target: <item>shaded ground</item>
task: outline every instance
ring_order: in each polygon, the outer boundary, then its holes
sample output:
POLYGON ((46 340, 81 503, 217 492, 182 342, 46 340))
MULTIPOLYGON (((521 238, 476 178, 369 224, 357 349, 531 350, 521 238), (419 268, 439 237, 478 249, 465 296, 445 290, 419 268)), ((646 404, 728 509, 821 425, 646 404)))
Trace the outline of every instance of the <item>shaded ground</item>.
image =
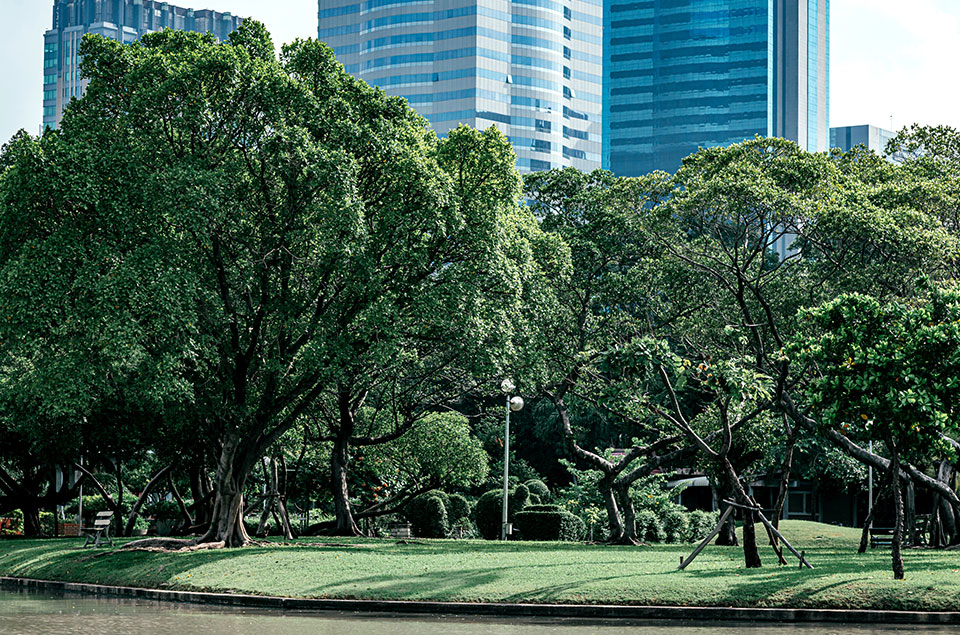
POLYGON ((345 541, 357 547, 273 546, 188 553, 118 552, 110 549, 80 550, 78 540, 0 540, 0 575, 145 587, 238 592, 296 597, 311 597, 506 602, 602 603, 708 606, 851 608, 913 610, 960 610, 960 552, 909 549, 905 554, 907 580, 892 580, 889 551, 877 550, 857 555, 858 530, 798 521, 784 521, 782 530, 794 545, 805 550, 814 570, 775 566, 776 559, 768 548, 761 551, 766 566, 759 570, 744 570, 740 549, 709 546, 685 572, 675 570, 682 557, 691 552, 692 545, 628 547, 554 543, 422 540, 412 544, 370 540, 345 541))

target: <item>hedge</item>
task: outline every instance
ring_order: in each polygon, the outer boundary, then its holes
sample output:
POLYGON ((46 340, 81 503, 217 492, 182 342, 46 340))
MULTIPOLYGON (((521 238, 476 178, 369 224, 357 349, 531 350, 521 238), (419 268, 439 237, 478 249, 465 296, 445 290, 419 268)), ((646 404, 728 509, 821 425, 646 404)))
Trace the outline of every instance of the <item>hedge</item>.
MULTIPOLYGON (((516 523, 523 540, 554 541, 578 541, 583 539, 586 530, 584 522, 578 517, 566 511, 561 510, 551 511, 532 511, 524 510, 516 515, 516 523)), ((539 507, 552 507, 550 506, 535 506, 539 507)))
MULTIPOLYGON (((492 540, 499 539, 501 534, 502 512, 502 490, 490 490, 480 497, 474 510, 475 521, 479 532, 485 539, 492 540)), ((524 510, 529 500, 529 490, 522 483, 508 494, 508 522, 515 522, 516 515, 524 510)))
POLYGON ((425 538, 445 538, 449 529, 448 516, 443 498, 438 494, 436 489, 414 498, 405 505, 404 515, 411 524, 415 536, 425 538))

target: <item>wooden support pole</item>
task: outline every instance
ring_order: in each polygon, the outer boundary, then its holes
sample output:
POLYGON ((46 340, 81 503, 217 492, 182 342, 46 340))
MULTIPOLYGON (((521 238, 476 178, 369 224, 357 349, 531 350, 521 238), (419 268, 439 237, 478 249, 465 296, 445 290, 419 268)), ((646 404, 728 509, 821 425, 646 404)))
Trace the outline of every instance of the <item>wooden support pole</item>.
POLYGON ((728 505, 726 509, 721 516, 717 525, 713 531, 698 545, 694 551, 686 560, 682 561, 678 569, 682 570, 688 566, 707 545, 720 531, 735 507, 728 505))
POLYGON ((797 557, 802 565, 809 569, 813 569, 812 565, 807 562, 804 555, 796 550, 770 522, 763 516, 762 512, 756 511, 759 517, 766 527, 776 535, 793 555, 797 557))

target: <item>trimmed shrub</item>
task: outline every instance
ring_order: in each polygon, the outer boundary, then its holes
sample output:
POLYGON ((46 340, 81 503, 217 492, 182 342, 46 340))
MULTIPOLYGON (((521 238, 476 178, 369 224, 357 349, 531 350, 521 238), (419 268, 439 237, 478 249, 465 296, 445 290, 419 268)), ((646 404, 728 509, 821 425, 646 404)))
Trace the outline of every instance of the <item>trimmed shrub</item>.
POLYGON ((442 498, 434 490, 416 497, 407 503, 404 509, 404 515, 411 524, 415 536, 425 538, 445 538, 449 527, 447 511, 442 498))
POLYGON ((182 518, 180 508, 177 502, 173 500, 159 500, 145 505, 142 511, 145 515, 149 516, 161 521, 171 521, 182 518))
POLYGON ((445 492, 441 490, 437 489, 433 489, 426 492, 421 496, 435 496, 439 497, 442 501, 446 510, 447 510, 449 514, 450 502, 450 496, 445 492))
POLYGON ((567 511, 558 505, 548 504, 531 504, 526 506, 523 511, 551 512, 567 511))
POLYGON ((666 536, 666 541, 670 543, 677 543, 686 541, 689 534, 689 526, 688 515, 684 510, 677 508, 667 509, 663 517, 663 525, 666 536))
POLYGON ((719 519, 718 512, 708 512, 700 510, 694 510, 688 514, 688 540, 692 542, 700 541, 707 537, 715 527, 719 519))
MULTIPOLYGON (((502 517, 502 490, 490 490, 481 496, 474 509, 474 518, 479 532, 485 539, 495 540, 500 538, 502 517)), ((514 522, 517 514, 527 506, 529 499, 529 490, 523 485, 518 485, 515 489, 510 491, 508 495, 508 522, 514 522)))
POLYGON ((640 510, 636 515, 637 533, 641 540, 649 542, 663 542, 666 538, 666 533, 664 529, 663 524, 656 514, 649 510, 640 510))
POLYGON ((540 504, 541 502, 541 498, 535 494, 530 493, 528 502, 531 504, 540 504))
POLYGON ((537 496, 541 502, 545 502, 550 499, 551 494, 549 489, 543 481, 538 479, 532 479, 524 483, 531 495, 537 496))
POLYGON ((448 520, 451 526, 460 522, 465 519, 469 519, 471 514, 470 504, 465 497, 459 494, 453 494, 449 496, 449 503, 445 505, 447 512, 448 520))
MULTIPOLYGON (((529 508, 517 514, 516 519, 517 527, 524 540, 553 541, 577 541, 582 540, 585 534, 585 525, 580 518, 566 511, 561 510, 549 511, 528 511, 529 508)), ((554 507, 553 506, 541 506, 534 507, 554 507)))

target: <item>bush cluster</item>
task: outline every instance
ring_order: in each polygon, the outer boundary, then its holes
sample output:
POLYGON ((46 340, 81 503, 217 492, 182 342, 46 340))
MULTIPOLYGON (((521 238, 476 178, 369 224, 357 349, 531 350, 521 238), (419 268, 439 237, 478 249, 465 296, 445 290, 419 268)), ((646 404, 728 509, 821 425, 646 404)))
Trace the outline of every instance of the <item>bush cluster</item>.
POLYGON ((578 541, 583 539, 586 529, 584 522, 578 517, 556 505, 530 505, 516 515, 516 525, 523 540, 554 541, 578 541))
MULTIPOLYGON (((481 496, 476 505, 474 513, 474 518, 479 532, 484 539, 493 540, 499 539, 501 533, 502 511, 502 490, 490 490, 481 496)), ((529 503, 530 495, 529 489, 525 485, 521 484, 508 492, 508 522, 515 522, 517 514, 523 511, 529 503)))
POLYGON ((447 510, 450 500, 446 494, 437 490, 432 490, 414 498, 407 503, 404 509, 405 518, 411 523, 414 536, 425 538, 445 538, 449 529, 449 522, 447 510))

